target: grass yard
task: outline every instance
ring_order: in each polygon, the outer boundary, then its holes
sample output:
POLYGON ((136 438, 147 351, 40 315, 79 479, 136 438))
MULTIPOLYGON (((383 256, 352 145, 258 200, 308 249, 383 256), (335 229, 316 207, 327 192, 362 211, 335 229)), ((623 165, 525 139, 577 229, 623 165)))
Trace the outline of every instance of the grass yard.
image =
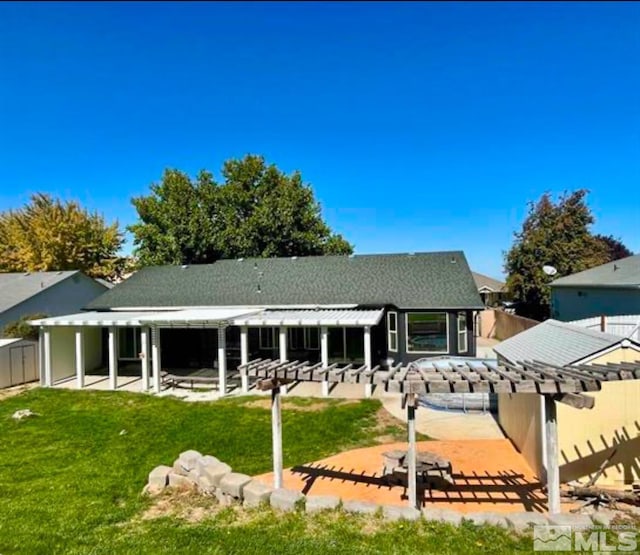
MULTIPOLYGON (((241 473, 256 474, 271 470, 270 412, 263 400, 251 396, 210 403, 187 403, 179 400, 135 394, 88 391, 47 390, 38 388, 0 401, 0 553, 90 553, 94 554, 135 553, 450 553, 531 551, 531 540, 511 537, 508 532, 489 527, 477 528, 470 525, 459 529, 424 522, 387 524, 377 519, 344 516, 336 513, 311 518, 301 514, 277 515, 266 509, 250 511, 220 510, 211 499, 198 497, 176 500, 176 511, 153 512, 156 502, 140 495, 150 469, 160 464, 171 464, 181 450, 192 449, 217 456, 241 473), (40 415, 18 422, 10 418, 15 410, 28 408, 40 415)), ((350 402, 285 398, 283 414, 284 466, 306 463, 348 449, 404 437, 403 427, 378 417, 380 402, 373 400, 350 402)))

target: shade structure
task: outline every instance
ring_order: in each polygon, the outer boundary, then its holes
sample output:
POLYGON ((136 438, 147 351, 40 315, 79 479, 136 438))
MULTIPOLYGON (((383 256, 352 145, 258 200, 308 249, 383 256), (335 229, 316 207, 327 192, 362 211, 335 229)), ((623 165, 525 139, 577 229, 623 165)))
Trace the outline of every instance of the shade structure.
POLYGON ((235 318, 233 323, 237 325, 256 326, 334 326, 354 327, 371 326, 378 325, 384 314, 384 309, 325 309, 293 310, 268 310, 235 318))
POLYGON ((109 312, 99 312, 93 311, 45 318, 29 321, 30 324, 36 326, 98 326, 103 327, 118 326, 129 327, 142 325, 141 318, 149 315, 149 312, 121 312, 117 311, 109 312))

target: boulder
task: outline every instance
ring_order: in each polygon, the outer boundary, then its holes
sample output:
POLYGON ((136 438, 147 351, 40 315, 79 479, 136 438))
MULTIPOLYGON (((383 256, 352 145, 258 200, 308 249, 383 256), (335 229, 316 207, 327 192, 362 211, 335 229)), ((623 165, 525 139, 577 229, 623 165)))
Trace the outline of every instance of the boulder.
POLYGON ((172 471, 168 477, 169 482, 169 487, 179 489, 185 489, 194 490, 197 488, 197 484, 191 479, 183 475, 177 474, 172 471))
POLYGON ((270 498, 270 504, 272 508, 289 512, 297 510, 297 504, 304 499, 304 495, 298 491, 282 488, 278 488, 273 491, 270 498))
POLYGON ((203 474, 203 469, 210 465, 216 465, 221 462, 217 458, 210 455, 204 455, 197 459, 196 464, 195 471, 199 476, 203 474))
POLYGON ((226 475, 232 472, 232 470, 230 466, 224 463, 218 463, 203 467, 202 476, 208 478, 213 486, 218 487, 222 478, 226 475))
POLYGON ((193 450, 188 450, 179 454, 177 461, 180 466, 181 465, 184 470, 188 472, 188 471, 195 470, 197 462, 203 456, 200 452, 193 450))
POLYGON ((198 487, 201 492, 206 494, 210 494, 214 493, 216 488, 208 476, 199 476, 197 480, 198 487))
POLYGON ((219 488, 222 492, 239 499, 242 498, 243 487, 251 481, 251 477, 244 474, 231 472, 223 476, 219 484, 219 488))
POLYGON ((307 513, 314 513, 326 510, 334 510, 340 505, 340 498, 336 496, 328 496, 314 495, 312 496, 307 496, 306 499, 305 509, 307 513))
POLYGON ((387 506, 383 506, 383 515, 386 520, 394 521, 403 520, 412 521, 419 520, 421 515, 421 511, 413 507, 387 506))
POLYGON ((542 513, 528 512, 521 512, 517 513, 509 513, 504 516, 509 526, 519 532, 525 531, 527 529, 532 526, 545 525, 549 523, 546 517, 542 513))
POLYGON ((169 475, 173 469, 171 467, 164 465, 160 465, 155 468, 149 473, 148 480, 148 485, 152 488, 158 488, 163 489, 168 483, 169 475))
POLYGON ((372 515, 376 513, 379 509, 379 505, 371 502, 363 501, 343 501, 343 508, 345 512, 363 514, 367 514, 372 515))
POLYGON ((266 484, 257 480, 252 480, 244 486, 242 494, 244 507, 256 507, 262 504, 269 504, 270 499, 273 489, 266 484))
POLYGON ((448 523, 454 525, 459 525, 462 519, 462 515, 455 511, 447 509, 441 509, 430 507, 426 507, 422 509, 423 517, 428 520, 448 523))

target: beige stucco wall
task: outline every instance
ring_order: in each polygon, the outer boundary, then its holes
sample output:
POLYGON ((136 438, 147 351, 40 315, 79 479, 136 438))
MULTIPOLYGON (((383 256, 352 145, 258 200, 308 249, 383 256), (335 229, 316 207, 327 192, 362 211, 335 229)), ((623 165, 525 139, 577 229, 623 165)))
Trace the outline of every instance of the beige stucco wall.
MULTIPOLYGON (((560 476, 563 482, 587 476, 595 472, 617 445, 618 451, 608 464, 597 484, 617 486, 640 479, 640 380, 605 383, 601 391, 588 394, 595 399, 595 408, 579 410, 557 402, 560 476)), ((541 396, 530 394, 507 395, 502 393, 498 398, 498 416, 500 424, 507 435, 521 452, 534 471, 542 476, 543 461, 542 448, 542 413, 541 396)), ((640 360, 640 350, 619 347, 615 350, 589 361, 589 363, 628 362, 640 360)))

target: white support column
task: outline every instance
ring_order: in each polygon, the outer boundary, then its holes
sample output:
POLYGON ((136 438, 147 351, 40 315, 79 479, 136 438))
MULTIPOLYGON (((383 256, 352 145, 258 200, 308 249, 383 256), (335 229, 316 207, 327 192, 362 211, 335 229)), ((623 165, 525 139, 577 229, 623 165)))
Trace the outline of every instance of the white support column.
POLYGON ((419 509, 417 497, 417 458, 416 439, 415 416, 415 395, 411 394, 407 396, 407 410, 408 432, 408 449, 407 453, 408 465, 408 500, 411 507, 419 509))
POLYGON ((283 488, 283 466, 282 443, 281 409, 280 388, 277 386, 271 390, 272 402, 272 434, 273 456, 274 489, 283 488))
POLYGON ((153 381, 153 388, 155 393, 161 393, 161 352, 160 329, 155 326, 151 327, 151 341, 153 381))
POLYGON ((149 328, 145 326, 141 328, 140 339, 141 343, 140 348, 141 367, 142 389, 144 391, 148 391, 150 387, 149 370, 149 328))
MULTIPOLYGON (((287 362, 287 328, 284 326, 279 326, 279 354, 280 362, 287 362)), ((287 385, 280 386, 280 393, 284 395, 288 394, 287 393, 287 385)))
POLYGON ((111 326, 108 331, 108 355, 109 377, 110 390, 117 390, 117 337, 116 333, 118 328, 111 326))
MULTIPOLYGON (((364 362, 367 369, 371 369, 372 367, 371 337, 371 330, 370 326, 364 326, 364 362)), ((371 397, 373 390, 373 383, 365 383, 365 397, 371 397)))
POLYGON ((46 385, 45 381, 44 346, 44 328, 42 325, 39 329, 38 344, 38 370, 40 385, 42 386, 46 385))
POLYGON ((545 405, 545 432, 546 454, 546 473, 548 504, 548 514, 559 514, 561 511, 560 496, 560 480, 558 456, 558 444, 556 405, 552 395, 544 395, 545 405))
POLYGON ((43 332, 44 342, 43 352, 44 364, 44 380, 45 386, 50 387, 53 385, 52 370, 51 331, 49 327, 45 327, 43 332))
MULTIPOLYGON (((321 329, 321 359, 322 367, 325 368, 329 366, 328 345, 328 328, 324 325, 321 329)), ((329 382, 325 379, 323 379, 322 384, 322 395, 326 398, 329 394, 329 382)), ((327 376, 325 373, 325 378, 327 376)))
MULTIPOLYGON (((248 326, 242 326, 240 332, 240 347, 241 365, 245 365, 248 364, 249 355, 248 344, 248 326)), ((241 371, 241 387, 242 393, 248 393, 249 389, 249 382, 247 370, 245 369, 241 371)))
POLYGON ((84 335, 82 327, 77 327, 75 331, 75 351, 76 373, 77 388, 80 389, 84 388, 85 384, 85 374, 84 351, 84 335))
POLYGON ((219 393, 221 397, 227 394, 227 387, 226 383, 227 375, 226 346, 226 327, 218 327, 218 353, 219 393))

